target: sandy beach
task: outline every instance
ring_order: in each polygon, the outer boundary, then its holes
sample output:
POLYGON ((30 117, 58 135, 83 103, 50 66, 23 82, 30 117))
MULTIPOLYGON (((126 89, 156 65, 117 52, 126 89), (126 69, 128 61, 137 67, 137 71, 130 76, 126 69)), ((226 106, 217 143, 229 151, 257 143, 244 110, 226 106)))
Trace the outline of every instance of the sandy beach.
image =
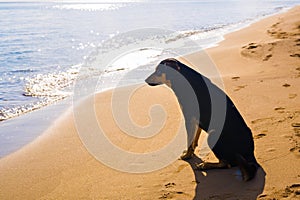
MULTIPOLYGON (((99 161, 84 146, 82 131, 78 134, 81 125, 85 126, 87 136, 95 134, 100 126, 110 144, 127 152, 145 154, 158 151, 167 145, 176 137, 183 119, 175 96, 166 86, 151 88, 145 84, 134 87, 126 87, 100 93, 83 100, 62 115, 38 138, 18 151, 0 159, 0 199, 152 199, 300 199, 300 94, 299 90, 300 78, 300 6, 291 9, 287 12, 268 17, 243 29, 227 35, 219 45, 206 51, 220 72, 226 92, 232 99, 253 132, 256 157, 261 166, 255 178, 248 182, 241 181, 238 172, 238 168, 202 172, 195 169, 195 164, 201 162, 200 158, 196 157, 188 161, 176 160, 158 170, 145 169, 146 173, 131 173, 135 168, 126 168, 126 157, 121 157, 103 144, 102 156, 109 161, 105 163, 99 161), (146 126, 151 123, 156 128, 162 125, 152 117, 165 120, 162 128, 155 130, 157 134, 142 139, 126 135, 115 120, 115 112, 127 107, 132 120, 139 126, 146 126), (158 109, 149 110, 152 106, 158 104, 164 108, 165 113, 158 109), (94 112, 92 116, 88 114, 90 106, 94 112), (116 102, 113 110, 111 102, 116 102), (110 161, 113 167, 108 167, 110 161), (126 169, 121 172, 118 168, 126 169), (130 93, 130 100, 126 99, 130 93)), ((199 51, 181 58, 181 60, 200 69, 203 64, 199 51)), ((171 149, 175 156, 184 149, 171 149)), ((207 155, 204 160, 214 160, 213 155, 207 155)), ((201 154, 200 148, 195 150, 197 155, 201 154)), ((167 161, 168 157, 161 160, 167 161)))

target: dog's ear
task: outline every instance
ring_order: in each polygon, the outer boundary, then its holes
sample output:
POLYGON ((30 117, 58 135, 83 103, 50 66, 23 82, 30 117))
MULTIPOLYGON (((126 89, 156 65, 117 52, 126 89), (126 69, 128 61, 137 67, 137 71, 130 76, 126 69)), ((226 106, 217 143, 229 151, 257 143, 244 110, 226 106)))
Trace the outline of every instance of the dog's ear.
POLYGON ((176 71, 180 71, 181 67, 180 66, 180 62, 177 60, 173 58, 169 58, 164 60, 161 62, 161 64, 172 68, 176 70, 176 71))

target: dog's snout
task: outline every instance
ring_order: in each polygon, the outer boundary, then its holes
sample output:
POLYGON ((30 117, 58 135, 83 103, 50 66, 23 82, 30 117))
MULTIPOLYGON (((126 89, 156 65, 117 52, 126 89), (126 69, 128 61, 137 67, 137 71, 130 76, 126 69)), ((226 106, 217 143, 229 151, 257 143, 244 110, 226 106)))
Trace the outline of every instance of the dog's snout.
POLYGON ((155 86, 159 84, 156 79, 156 76, 154 72, 153 74, 152 74, 147 78, 145 80, 146 83, 151 86, 155 86))
POLYGON ((151 74, 150 76, 145 79, 145 82, 148 84, 152 82, 151 80, 152 80, 151 74))

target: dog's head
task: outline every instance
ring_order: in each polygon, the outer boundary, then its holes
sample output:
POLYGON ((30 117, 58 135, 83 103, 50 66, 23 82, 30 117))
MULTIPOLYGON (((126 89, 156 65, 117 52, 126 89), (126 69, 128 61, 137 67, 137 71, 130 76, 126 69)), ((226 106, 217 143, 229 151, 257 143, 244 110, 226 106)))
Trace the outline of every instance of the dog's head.
POLYGON ((181 63, 177 60, 173 58, 162 60, 156 68, 155 72, 150 75, 145 81, 148 85, 153 86, 155 86, 165 84, 170 87, 171 87, 172 83, 172 80, 174 76, 174 73, 180 71, 180 67, 181 63))

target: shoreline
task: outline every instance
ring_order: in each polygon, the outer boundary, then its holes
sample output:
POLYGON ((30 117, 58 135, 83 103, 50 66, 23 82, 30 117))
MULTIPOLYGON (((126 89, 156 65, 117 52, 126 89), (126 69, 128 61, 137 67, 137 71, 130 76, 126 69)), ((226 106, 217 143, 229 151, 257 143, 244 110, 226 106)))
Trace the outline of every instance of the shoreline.
MULTIPOLYGON (((256 199, 281 198, 285 197, 296 198, 300 183, 299 164, 299 138, 297 125, 300 121, 299 99, 300 95, 297 89, 300 75, 299 63, 297 59, 300 31, 299 13, 300 7, 296 6, 288 11, 265 18, 245 28, 226 35, 224 40, 216 47, 211 48, 206 51, 224 79, 225 90, 234 101, 253 132, 257 158, 262 167, 254 181, 245 184, 236 178, 237 169, 208 171, 206 175, 198 171, 193 170, 193 164, 199 160, 193 160, 188 163, 179 160, 158 171, 142 174, 123 173, 107 167, 89 154, 78 137, 74 120, 74 116, 70 110, 61 117, 42 135, 19 151, 0 159, 0 174, 3 180, 0 184, 0 198, 42 198, 47 199, 62 198, 66 199, 81 198, 112 199, 117 198, 168 199, 220 198, 226 194, 228 198, 247 199, 256 199)), ((139 141, 126 136, 119 130, 110 114, 110 100, 112 96, 112 91, 106 91, 95 95, 95 105, 97 118, 104 128, 109 131, 108 136, 114 144, 132 152, 147 152, 159 149, 165 145, 167 141, 173 137, 177 126, 181 119, 179 109, 173 96, 163 88, 152 90, 145 87, 134 94, 132 118, 139 124, 146 125, 150 122, 150 118, 138 117, 140 112, 147 116, 144 110, 153 104, 151 97, 156 96, 159 104, 166 106, 170 104, 167 110, 171 113, 167 122, 167 128, 161 131, 165 134, 160 134, 148 140, 139 141)), ((202 62, 199 58, 199 51, 183 57, 187 61, 193 65, 201 67, 202 62)), ((83 101, 78 107, 84 110, 86 105, 83 101)), ((90 119, 82 119, 88 124, 90 119)), ((124 95, 125 87, 120 95, 124 95)), ((195 153, 199 155, 200 148, 195 153)))
MULTIPOLYGON (((45 112, 57 113, 56 112, 62 113, 60 107, 67 105, 63 102, 72 101, 73 95, 67 97, 60 100, 50 101, 47 106, 46 104, 38 108, 31 111, 27 111, 21 114, 7 118, 7 119, 0 121, 0 125, 1 129, 0 134, 0 146, 6 146, 9 148, 0 149, 0 159, 20 149, 25 146, 46 131, 51 124, 55 121, 56 117, 49 117, 42 113, 45 112), (33 120, 39 122, 38 127, 34 130, 22 129, 22 137, 18 134, 24 126, 23 124, 33 120)), ((272 14, 268 14, 265 16, 261 16, 260 19, 253 19, 248 22, 241 23, 244 24, 237 28, 227 28, 226 33, 222 35, 222 39, 221 39, 203 50, 204 51, 218 46, 221 42, 225 40, 225 35, 227 35, 240 30, 244 28, 248 27, 260 20, 277 14, 286 12, 289 8, 284 8, 276 13, 272 14)), ((114 89, 115 86, 106 86, 101 92, 106 92, 110 90, 114 89)), ((73 66, 69 69, 73 70, 73 68, 83 64, 78 64, 73 66)), ((121 87, 132 85, 128 83, 121 87)), ((234 26, 238 26, 235 23, 234 26)), ((141 84, 140 82, 135 84, 141 84)), ((55 115, 59 117, 59 114, 55 115)), ((71 107, 71 103, 66 103, 70 104, 71 107)))

